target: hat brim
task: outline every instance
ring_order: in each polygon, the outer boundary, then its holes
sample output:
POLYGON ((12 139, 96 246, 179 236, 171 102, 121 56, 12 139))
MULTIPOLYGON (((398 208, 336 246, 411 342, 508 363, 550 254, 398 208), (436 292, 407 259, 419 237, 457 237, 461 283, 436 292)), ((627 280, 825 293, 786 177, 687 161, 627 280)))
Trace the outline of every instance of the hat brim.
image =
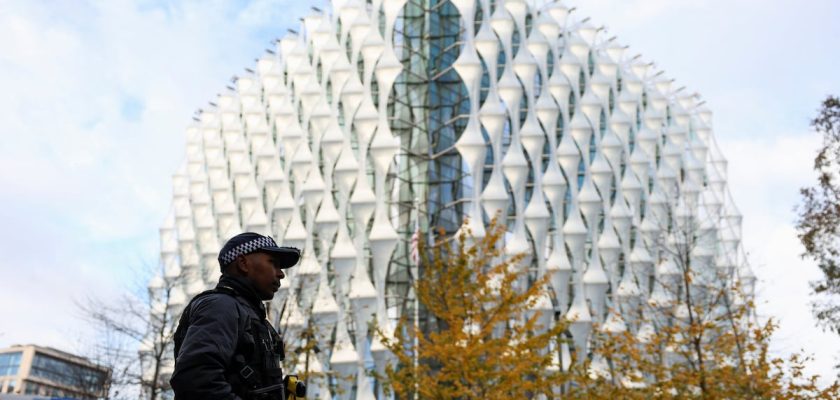
POLYGON ((270 247, 264 247, 259 250, 269 254, 276 260, 278 268, 285 269, 295 266, 300 261, 300 251, 296 249, 292 248, 270 247))

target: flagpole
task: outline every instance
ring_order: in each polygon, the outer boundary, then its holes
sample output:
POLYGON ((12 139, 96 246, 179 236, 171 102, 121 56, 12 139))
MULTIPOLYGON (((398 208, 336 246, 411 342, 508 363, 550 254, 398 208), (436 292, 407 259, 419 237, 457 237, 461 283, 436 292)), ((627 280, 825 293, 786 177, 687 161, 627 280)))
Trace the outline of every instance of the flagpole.
POLYGON ((418 400, 419 398, 417 379, 419 364, 419 301, 416 287, 419 276, 419 266, 420 254, 419 256, 420 225, 419 221, 420 215, 419 199, 415 198, 415 206, 416 214, 415 221, 415 230, 412 236, 412 246, 414 248, 410 255, 412 263, 414 281, 414 308, 413 312, 414 324, 414 330, 415 334, 413 339, 414 355, 414 369, 415 381, 414 400, 418 400))

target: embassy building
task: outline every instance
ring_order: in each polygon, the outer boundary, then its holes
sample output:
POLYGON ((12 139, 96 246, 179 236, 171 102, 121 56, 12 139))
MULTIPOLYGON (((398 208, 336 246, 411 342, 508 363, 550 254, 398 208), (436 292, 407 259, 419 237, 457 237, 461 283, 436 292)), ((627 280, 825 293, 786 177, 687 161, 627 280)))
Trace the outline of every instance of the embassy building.
POLYGON ((568 367, 570 352, 585 350, 595 322, 641 331, 652 328, 646 318, 621 312, 623 303, 676 301, 657 282, 680 273, 671 252, 662 250, 662 239, 693 220, 702 239, 690 253, 703 278, 741 284, 750 291, 756 279, 745 262, 741 242, 741 217, 726 186, 726 163, 712 131, 712 115, 698 94, 675 85, 672 80, 560 1, 490 0, 332 0, 331 11, 304 16, 300 29, 289 33, 195 117, 186 132, 186 161, 174 176, 172 211, 160 230, 163 273, 149 282, 152 293, 174 282, 172 293, 155 311, 177 314, 193 295, 214 286, 220 275, 217 254, 225 240, 245 230, 271 235, 279 244, 303 248, 303 257, 271 304, 271 318, 286 339, 288 349, 301 347, 301 333, 311 326, 320 351, 305 364, 290 359, 287 372, 330 371, 353 379, 316 380, 309 387, 320 398, 384 399, 379 383, 369 378, 371 368, 383 372, 391 356, 369 327, 374 322, 388 334, 398 316, 415 312, 410 285, 419 268, 412 257, 412 236, 442 229, 450 235, 468 227, 478 237, 491 217, 500 213, 508 226, 504 249, 510 254, 527 253, 532 278, 549 275, 552 291, 534 307, 549 323, 562 316, 574 318, 569 331, 574 344, 558 350, 557 367, 568 367))

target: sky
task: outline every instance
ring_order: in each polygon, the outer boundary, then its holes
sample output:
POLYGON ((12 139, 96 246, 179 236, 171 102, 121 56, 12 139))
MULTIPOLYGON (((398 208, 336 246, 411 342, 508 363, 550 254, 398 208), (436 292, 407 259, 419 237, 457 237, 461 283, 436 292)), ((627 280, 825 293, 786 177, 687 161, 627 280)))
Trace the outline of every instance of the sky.
MULTIPOLYGON (((88 296, 112 298, 135 279, 134 271, 157 262, 158 230, 171 204, 171 176, 184 159, 184 131, 194 113, 217 94, 290 28, 295 29, 312 6, 328 9, 324 0, 184 1, 78 1, 70 2, 1 0, 0 5, 0 249, 0 347, 31 342, 77 352, 90 333, 75 305, 88 296)), ((781 323, 772 345, 776 355, 803 350, 815 357, 810 370, 827 376, 840 356, 840 339, 817 329, 809 311, 809 281, 820 277, 814 262, 802 260, 794 226, 798 189, 815 181, 811 166, 820 139, 808 126, 821 100, 828 94, 840 95, 840 23, 840 2, 833 0, 583 0, 566 2, 579 18, 587 17, 629 46, 629 54, 641 54, 687 90, 699 92, 714 112, 714 133, 729 164, 728 179, 735 201, 744 216, 743 243, 758 279, 758 313, 781 323)))

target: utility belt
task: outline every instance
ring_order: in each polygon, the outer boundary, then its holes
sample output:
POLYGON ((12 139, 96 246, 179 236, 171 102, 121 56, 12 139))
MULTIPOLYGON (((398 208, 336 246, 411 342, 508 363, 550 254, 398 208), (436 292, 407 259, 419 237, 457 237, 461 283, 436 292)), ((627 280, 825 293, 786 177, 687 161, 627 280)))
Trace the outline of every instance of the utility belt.
POLYGON ((234 387, 239 387, 240 396, 247 400, 295 400, 305 398, 306 392, 306 385, 295 375, 287 375, 283 378, 283 373, 281 368, 269 368, 261 374, 249 365, 245 363, 244 357, 238 354, 235 358, 235 363, 242 366, 234 376, 228 376, 228 381, 232 383, 234 387), (267 384, 264 382, 279 382, 272 384, 267 384))
POLYGON ((287 375, 284 379, 282 383, 269 386, 264 388, 252 390, 248 392, 248 399, 259 400, 295 400, 305 398, 306 392, 306 387, 304 383, 298 379, 297 375, 287 375))

